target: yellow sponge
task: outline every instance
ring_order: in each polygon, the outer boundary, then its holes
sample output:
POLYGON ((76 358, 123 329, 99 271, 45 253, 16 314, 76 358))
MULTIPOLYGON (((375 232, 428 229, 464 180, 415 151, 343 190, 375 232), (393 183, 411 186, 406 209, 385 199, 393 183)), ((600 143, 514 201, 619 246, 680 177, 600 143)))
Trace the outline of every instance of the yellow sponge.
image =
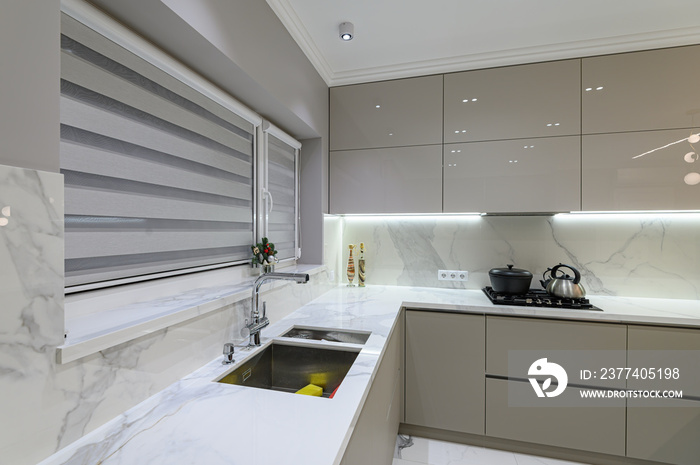
POLYGON ((316 385, 312 384, 308 384, 308 385, 301 389, 295 392, 297 394, 313 396, 322 396, 323 390, 322 388, 316 385))

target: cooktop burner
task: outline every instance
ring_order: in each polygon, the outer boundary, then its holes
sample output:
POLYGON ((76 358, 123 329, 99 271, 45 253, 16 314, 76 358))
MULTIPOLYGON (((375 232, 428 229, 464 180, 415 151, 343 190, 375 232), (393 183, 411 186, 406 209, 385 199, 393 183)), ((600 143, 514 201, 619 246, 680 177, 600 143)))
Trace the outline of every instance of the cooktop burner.
POLYGON ((584 298, 577 299, 567 298, 562 298, 551 296, 543 289, 531 289, 525 294, 514 295, 499 293, 495 291, 489 286, 482 288, 482 290, 493 304, 506 305, 537 307, 588 310, 601 311, 603 310, 591 304, 588 299, 584 298))

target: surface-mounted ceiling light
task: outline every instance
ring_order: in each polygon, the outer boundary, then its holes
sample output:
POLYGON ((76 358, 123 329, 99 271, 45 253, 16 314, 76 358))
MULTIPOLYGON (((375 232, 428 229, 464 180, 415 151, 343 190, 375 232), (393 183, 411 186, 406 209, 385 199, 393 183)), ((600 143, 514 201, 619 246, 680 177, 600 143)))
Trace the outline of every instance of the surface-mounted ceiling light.
POLYGON ((339 27, 339 35, 341 39, 345 41, 349 41, 353 39, 354 35, 354 25, 350 22, 342 22, 339 27))

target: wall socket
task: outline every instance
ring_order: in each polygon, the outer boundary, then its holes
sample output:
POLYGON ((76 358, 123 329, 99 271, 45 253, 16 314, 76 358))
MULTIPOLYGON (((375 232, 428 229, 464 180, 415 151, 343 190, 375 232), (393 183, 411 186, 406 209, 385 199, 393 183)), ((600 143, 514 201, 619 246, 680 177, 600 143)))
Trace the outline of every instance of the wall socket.
POLYGON ((438 280, 443 281, 460 281, 464 282, 468 281, 468 271, 454 270, 438 270, 438 280))

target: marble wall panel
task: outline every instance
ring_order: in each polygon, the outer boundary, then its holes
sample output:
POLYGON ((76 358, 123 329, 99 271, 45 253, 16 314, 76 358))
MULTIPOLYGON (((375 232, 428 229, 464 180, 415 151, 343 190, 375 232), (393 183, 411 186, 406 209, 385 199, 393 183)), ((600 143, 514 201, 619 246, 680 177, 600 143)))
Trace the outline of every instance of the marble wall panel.
POLYGON ((494 267, 502 267, 509 263, 533 271, 537 280, 546 269, 561 262, 572 265, 581 271, 584 285, 590 294, 692 299, 700 299, 700 214, 602 214, 598 215, 431 217, 342 217, 342 228, 326 226, 326 235, 335 234, 343 256, 338 270, 343 282, 347 256, 347 244, 363 242, 367 245, 366 262, 368 283, 434 287, 478 289, 489 284, 488 271, 494 267), (438 269, 469 271, 469 281, 465 283, 436 280, 438 269))

